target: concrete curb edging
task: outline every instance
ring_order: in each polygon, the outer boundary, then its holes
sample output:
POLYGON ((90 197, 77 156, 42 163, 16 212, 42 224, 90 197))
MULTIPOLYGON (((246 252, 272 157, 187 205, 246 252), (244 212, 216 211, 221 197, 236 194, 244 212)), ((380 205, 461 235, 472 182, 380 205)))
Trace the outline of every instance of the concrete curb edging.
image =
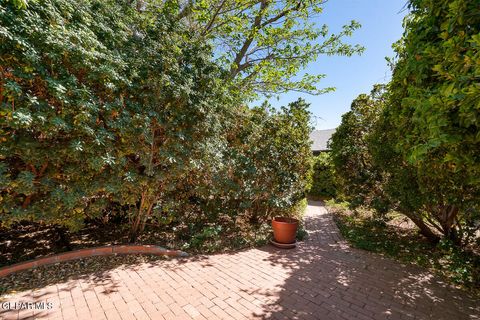
POLYGON ((182 251, 176 250, 170 250, 154 245, 116 245, 112 246, 106 246, 76 250, 50 256, 27 261, 0 268, 0 278, 16 272, 34 268, 40 266, 52 264, 60 262, 69 261, 94 256, 105 256, 117 254, 150 254, 163 256, 182 257, 188 256, 188 254, 182 251))

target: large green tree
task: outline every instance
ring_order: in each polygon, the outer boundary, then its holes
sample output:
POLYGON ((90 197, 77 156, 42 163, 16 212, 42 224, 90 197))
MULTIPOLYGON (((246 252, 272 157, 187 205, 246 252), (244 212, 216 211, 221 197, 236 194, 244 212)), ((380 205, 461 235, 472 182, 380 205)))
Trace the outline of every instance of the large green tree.
POLYGON ((113 47, 123 47, 132 34, 128 26, 140 23, 133 10, 113 2, 91 2, 46 1, 29 3, 27 9, 18 8, 8 3, 2 3, 0 9, 1 28, 0 37, 0 133, 2 142, 0 146, 1 198, 2 223, 27 219, 64 224, 72 227, 79 226, 92 198, 99 202, 105 189, 102 185, 95 183, 112 161, 111 144, 116 137, 107 125, 107 120, 114 119, 119 112, 121 104, 120 88, 129 86, 128 80, 125 76, 126 63, 119 51, 113 51, 113 47))
POLYGON ((392 177, 394 197, 404 209, 426 224, 431 238, 436 231, 459 243, 471 212, 477 212, 480 193, 480 89, 479 85, 480 59, 480 7, 478 1, 464 0, 446 1, 412 0, 409 6, 411 10, 405 21, 405 32, 402 38, 395 46, 397 57, 389 87, 389 97, 386 109, 379 126, 377 155, 390 173, 392 177))

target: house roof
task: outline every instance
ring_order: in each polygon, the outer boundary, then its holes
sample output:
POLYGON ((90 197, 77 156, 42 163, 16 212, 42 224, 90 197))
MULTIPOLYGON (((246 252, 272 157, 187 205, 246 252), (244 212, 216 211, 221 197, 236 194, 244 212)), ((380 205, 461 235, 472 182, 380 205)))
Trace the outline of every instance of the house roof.
POLYGON ((311 147, 312 151, 326 151, 330 149, 327 146, 327 144, 336 129, 328 129, 326 130, 315 130, 310 133, 310 138, 313 142, 312 146, 311 147))

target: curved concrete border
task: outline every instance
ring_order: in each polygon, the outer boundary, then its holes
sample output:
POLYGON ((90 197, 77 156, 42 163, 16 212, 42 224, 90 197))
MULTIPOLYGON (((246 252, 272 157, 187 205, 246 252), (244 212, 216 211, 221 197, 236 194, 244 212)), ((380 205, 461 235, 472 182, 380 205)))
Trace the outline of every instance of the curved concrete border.
POLYGON ((79 259, 94 256, 106 256, 116 254, 150 254, 164 256, 185 257, 189 255, 182 251, 174 250, 170 250, 154 245, 117 245, 113 246, 107 246, 83 249, 76 250, 42 258, 27 261, 0 268, 0 278, 16 272, 54 263, 79 259))

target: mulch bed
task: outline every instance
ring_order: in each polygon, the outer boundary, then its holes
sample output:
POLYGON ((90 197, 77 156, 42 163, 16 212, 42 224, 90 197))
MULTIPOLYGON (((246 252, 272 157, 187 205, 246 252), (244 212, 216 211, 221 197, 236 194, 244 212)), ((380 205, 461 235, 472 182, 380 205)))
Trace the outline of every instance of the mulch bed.
MULTIPOLYGON (((86 224, 84 228, 77 232, 65 232, 70 243, 68 246, 59 235, 58 230, 50 226, 46 226, 35 223, 27 222, 18 223, 10 228, 0 228, 0 267, 16 263, 78 249, 109 245, 128 244, 126 225, 110 223, 105 224, 93 221, 86 224)), ((137 243, 142 244, 152 244, 170 248, 175 248, 174 235, 159 228, 147 228, 146 232, 139 237, 137 243)))

